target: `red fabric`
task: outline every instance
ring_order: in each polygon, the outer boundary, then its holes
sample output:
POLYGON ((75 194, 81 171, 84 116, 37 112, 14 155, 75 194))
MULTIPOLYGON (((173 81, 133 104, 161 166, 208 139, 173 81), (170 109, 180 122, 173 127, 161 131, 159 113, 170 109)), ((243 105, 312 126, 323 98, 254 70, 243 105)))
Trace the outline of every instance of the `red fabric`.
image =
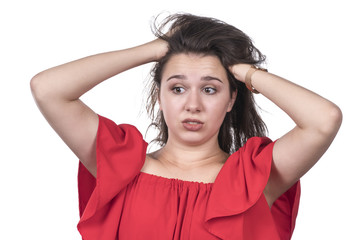
POLYGON ((270 211, 263 193, 271 169, 273 142, 267 138, 256 137, 249 139, 245 145, 236 152, 230 156, 219 173, 214 183, 206 183, 194 182, 171 179, 140 172, 145 160, 147 144, 136 128, 130 125, 117 125, 109 119, 99 116, 99 126, 97 136, 97 179, 93 177, 80 162, 78 179, 79 183, 79 198, 80 218, 78 229, 84 240, 146 239, 166 240, 171 239, 212 239, 281 240, 290 239, 294 228, 299 204, 300 192, 300 186, 298 182, 275 202, 270 211))

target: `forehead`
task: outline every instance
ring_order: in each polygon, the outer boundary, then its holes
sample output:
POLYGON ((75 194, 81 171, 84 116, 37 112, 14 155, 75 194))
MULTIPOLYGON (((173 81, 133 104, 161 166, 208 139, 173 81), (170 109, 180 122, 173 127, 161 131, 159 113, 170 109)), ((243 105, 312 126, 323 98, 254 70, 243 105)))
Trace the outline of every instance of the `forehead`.
POLYGON ((180 53, 182 54, 177 54, 171 57, 166 64, 162 76, 163 79, 168 77, 174 74, 180 74, 195 78, 199 77, 200 78, 206 76, 210 76, 219 78, 225 81, 227 80, 227 74, 225 69, 222 65, 218 57, 211 55, 203 55, 195 54, 189 53, 191 54, 180 53))

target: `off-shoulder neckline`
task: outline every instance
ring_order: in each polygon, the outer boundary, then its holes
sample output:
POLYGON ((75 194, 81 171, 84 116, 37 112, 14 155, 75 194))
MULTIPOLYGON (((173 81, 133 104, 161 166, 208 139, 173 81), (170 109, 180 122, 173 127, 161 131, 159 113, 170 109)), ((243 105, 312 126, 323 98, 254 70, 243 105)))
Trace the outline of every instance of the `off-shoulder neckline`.
POLYGON ((176 184, 191 186, 191 185, 195 186, 195 185, 208 187, 212 187, 214 183, 215 182, 208 182, 210 183, 204 182, 192 181, 175 178, 169 178, 153 174, 139 171, 141 172, 137 175, 141 178, 145 178, 149 180, 165 183, 178 183, 176 184))

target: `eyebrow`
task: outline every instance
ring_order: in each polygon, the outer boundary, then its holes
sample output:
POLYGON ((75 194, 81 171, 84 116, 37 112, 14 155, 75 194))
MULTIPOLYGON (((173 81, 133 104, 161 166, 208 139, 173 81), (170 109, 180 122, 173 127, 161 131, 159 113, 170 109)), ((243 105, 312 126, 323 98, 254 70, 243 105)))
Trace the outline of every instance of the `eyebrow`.
MULTIPOLYGON (((184 75, 179 74, 177 75, 173 75, 169 77, 166 81, 168 81, 172 79, 188 80, 186 79, 188 78, 184 75)), ((200 80, 205 81, 210 81, 215 80, 220 82, 223 83, 223 81, 222 81, 218 78, 211 76, 205 76, 200 78, 202 79, 200 80)))

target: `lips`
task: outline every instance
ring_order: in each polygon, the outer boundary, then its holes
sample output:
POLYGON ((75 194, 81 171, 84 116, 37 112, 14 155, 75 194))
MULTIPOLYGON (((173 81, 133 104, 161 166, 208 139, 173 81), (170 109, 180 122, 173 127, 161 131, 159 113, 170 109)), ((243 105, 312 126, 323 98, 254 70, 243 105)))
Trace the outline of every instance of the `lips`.
POLYGON ((196 131, 200 130, 203 126, 204 123, 201 121, 197 119, 184 119, 186 120, 182 121, 183 126, 186 130, 191 131, 196 131))

